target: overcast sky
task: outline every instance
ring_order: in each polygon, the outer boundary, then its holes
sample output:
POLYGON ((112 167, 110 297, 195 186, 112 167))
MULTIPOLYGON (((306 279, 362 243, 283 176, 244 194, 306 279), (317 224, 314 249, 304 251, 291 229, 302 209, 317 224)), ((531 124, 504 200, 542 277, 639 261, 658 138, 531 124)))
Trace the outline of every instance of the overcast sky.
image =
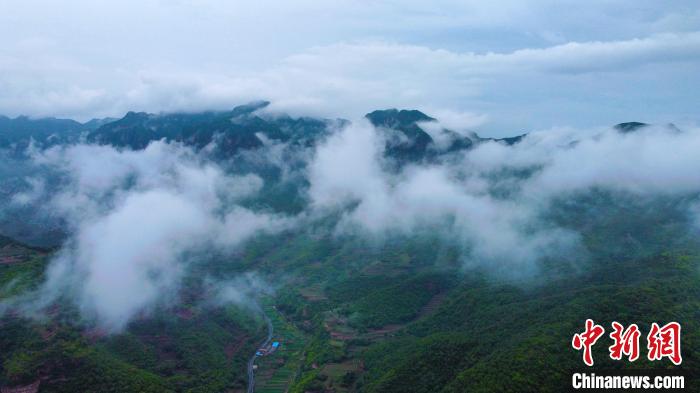
POLYGON ((630 121, 700 123, 700 7, 697 0, 574 1, 556 0, 526 1, 281 1, 137 0, 106 1, 86 0, 74 1, 0 0, 0 114, 87 118, 122 115, 129 110, 158 112, 179 110, 224 109, 255 99, 271 99, 273 108, 294 114, 355 118, 378 107, 417 108, 487 135, 502 135, 557 126, 584 127, 630 121))

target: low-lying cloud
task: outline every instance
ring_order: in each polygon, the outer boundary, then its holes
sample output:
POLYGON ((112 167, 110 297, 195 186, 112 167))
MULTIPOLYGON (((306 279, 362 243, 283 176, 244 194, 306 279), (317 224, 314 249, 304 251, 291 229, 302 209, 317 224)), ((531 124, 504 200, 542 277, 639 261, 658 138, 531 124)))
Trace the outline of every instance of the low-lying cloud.
POLYGON ((490 266, 520 274, 532 272, 536 261, 545 258, 556 258, 561 261, 582 257, 578 231, 559 226, 545 217, 552 204, 563 198, 570 199, 593 190, 605 190, 645 198, 660 196, 687 196, 695 199, 700 191, 700 160, 695 152, 700 148, 700 132, 693 127, 679 132, 675 127, 651 126, 626 134, 611 128, 585 130, 563 129, 534 132, 513 146, 493 141, 479 144, 473 149, 431 164, 409 165, 395 173, 382 155, 384 143, 380 134, 367 124, 357 123, 335 135, 319 148, 309 168, 309 198, 314 209, 347 208, 336 230, 345 231, 363 230, 376 235, 393 231, 412 233, 425 228, 433 228, 465 249, 464 262, 471 266, 490 266))
POLYGON ((532 270, 534 260, 547 254, 547 249, 557 253, 562 249, 576 244, 576 234, 560 228, 553 228, 538 221, 536 208, 519 200, 499 199, 488 193, 488 181, 475 174, 467 174, 459 163, 408 166, 397 174, 385 169, 381 153, 384 145, 379 134, 368 124, 350 126, 333 137, 320 147, 309 171, 310 188, 309 193, 312 205, 315 209, 326 209, 340 206, 349 207, 338 225, 338 231, 366 230, 375 235, 393 232, 408 234, 424 229, 437 230, 444 237, 464 247, 467 252, 465 261, 473 265, 511 266, 517 274, 532 270))
MULTIPOLYGON (((259 192, 263 182, 257 175, 232 176, 227 174, 215 164, 204 160, 189 149, 180 145, 155 142, 142 151, 120 150, 107 146, 79 145, 60 147, 33 153, 33 163, 62 178, 44 208, 47 214, 61 214, 69 224, 72 233, 49 267, 46 281, 38 293, 40 304, 48 305, 59 297, 67 294, 77 303, 84 315, 96 320, 102 328, 112 331, 122 330, 135 315, 150 312, 155 306, 173 304, 178 301, 178 291, 190 264, 197 258, 206 258, 214 252, 229 252, 257 233, 282 231, 294 223, 292 219, 270 213, 253 211, 240 205, 240 201, 259 192)), ((31 178, 30 183, 35 184, 38 178, 31 178)))

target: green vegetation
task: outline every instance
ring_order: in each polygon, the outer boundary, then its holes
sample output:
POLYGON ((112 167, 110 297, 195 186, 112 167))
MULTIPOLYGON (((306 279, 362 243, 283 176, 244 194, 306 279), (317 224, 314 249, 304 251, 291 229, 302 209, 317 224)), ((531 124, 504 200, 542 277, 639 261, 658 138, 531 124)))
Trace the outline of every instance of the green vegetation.
MULTIPOLYGON (((602 194, 573 204, 561 204, 549 213, 564 226, 579 229, 586 252, 541 260, 539 274, 518 281, 483 269, 465 270, 454 247, 440 242, 428 234, 390 238, 378 246, 360 238, 339 238, 311 235, 314 231, 261 236, 249 243, 233 263, 203 263, 194 268, 183 289, 184 304, 175 309, 163 309, 132 323, 125 333, 108 336, 77 325, 77 311, 63 305, 46 322, 7 316, 0 322, 0 384, 19 385, 42 378, 42 391, 141 391, 214 392, 245 388, 245 364, 264 335, 264 324, 253 312, 235 307, 209 307, 200 302, 203 276, 225 277, 253 268, 277 286, 275 295, 264 301, 263 310, 272 320, 280 350, 257 360, 257 392, 492 392, 557 392, 568 388, 572 371, 585 369, 580 353, 570 347, 571 335, 584 329, 585 318, 592 318, 607 329, 606 336, 594 348, 595 370, 656 369, 670 367, 668 360, 653 362, 641 359, 633 363, 608 359, 610 322, 635 323, 642 329, 641 350, 645 354, 645 336, 652 322, 679 321, 683 327, 683 364, 672 369, 685 372, 688 389, 699 389, 700 307, 700 243, 673 209, 651 209, 644 205, 615 206, 602 194)), ((39 251, 28 251, 23 261, 0 266, 5 298, 35 286, 44 272, 46 256, 39 251)))
POLYGON ((287 321, 270 303, 264 307, 264 312, 271 320, 274 332, 273 341, 277 341, 281 344, 278 350, 267 356, 258 359, 256 363, 259 367, 256 371, 256 392, 265 393, 284 393, 293 382, 297 376, 303 361, 308 338, 293 325, 287 321))
POLYGON ((39 250, 16 243, 10 239, 0 236, 0 300, 21 294, 36 287, 42 281, 46 262, 44 253, 39 250))
POLYGON ((285 266, 298 277, 278 292, 278 307, 296 324, 313 335, 306 356, 306 364, 291 391, 425 392, 502 391, 558 392, 569 387, 572 371, 586 369, 580 353, 570 347, 571 335, 584 329, 585 319, 592 318, 607 329, 606 335, 594 349, 595 369, 669 369, 669 360, 653 362, 641 359, 636 362, 612 361, 607 354, 611 321, 637 325, 643 330, 640 345, 643 356, 650 323, 676 321, 683 325, 683 365, 671 368, 685 374, 688 388, 700 388, 700 380, 697 376, 700 314, 700 245, 675 208, 654 211, 644 204, 613 205, 603 194, 579 201, 575 208, 602 213, 596 217, 562 205, 569 211, 552 210, 551 214, 562 218, 562 224, 581 230, 585 254, 541 261, 539 278, 503 281, 500 276, 479 270, 461 271, 454 254, 433 246, 434 264, 426 266, 423 259, 433 243, 424 237, 390 241, 381 248, 363 247, 361 242, 337 246, 331 241, 325 241, 326 257, 315 252, 317 244, 304 238, 286 240, 298 251, 310 256, 313 264, 300 259, 285 266))
POLYGON ((422 307, 426 305, 432 298, 440 292, 446 290, 446 278, 436 274, 420 275, 405 279, 387 287, 372 291, 353 303, 349 308, 351 315, 356 317, 356 324, 363 328, 379 328, 390 324, 407 322, 417 316, 422 307))
MULTIPOLYGON (((201 392, 222 391, 244 387, 246 362, 263 332, 261 321, 248 310, 233 306, 213 308, 193 301, 177 310, 169 309, 157 310, 152 316, 133 322, 125 332, 109 336, 98 329, 81 326, 77 310, 66 302, 52 306, 38 319, 30 319, 11 313, 0 318, 0 386, 29 384, 41 379, 41 392, 176 392, 201 392)), ((9 300, 15 295, 25 293, 41 283, 48 258, 45 253, 13 242, 6 242, 0 246, 0 257, 12 255, 11 263, 0 264, 0 300, 9 300)), ((197 280, 189 281, 192 288, 185 288, 184 292, 195 291, 197 280)))

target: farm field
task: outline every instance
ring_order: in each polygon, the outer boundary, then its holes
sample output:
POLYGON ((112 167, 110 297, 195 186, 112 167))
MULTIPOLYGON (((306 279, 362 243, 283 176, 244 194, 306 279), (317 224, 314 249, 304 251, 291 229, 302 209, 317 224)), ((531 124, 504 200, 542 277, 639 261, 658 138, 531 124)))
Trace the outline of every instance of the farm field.
POLYGON ((263 304, 263 311, 271 320, 274 330, 272 340, 280 343, 279 347, 275 352, 257 359, 256 382, 256 392, 265 393, 283 393, 287 391, 297 377, 304 360, 305 350, 308 339, 302 332, 284 318, 271 303, 269 298, 263 304))

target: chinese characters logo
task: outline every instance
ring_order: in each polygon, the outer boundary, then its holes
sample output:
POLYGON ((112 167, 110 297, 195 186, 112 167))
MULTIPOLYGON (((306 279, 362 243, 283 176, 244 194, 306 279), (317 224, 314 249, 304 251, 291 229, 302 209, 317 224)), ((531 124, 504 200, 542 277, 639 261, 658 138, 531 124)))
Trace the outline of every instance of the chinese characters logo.
MULTIPOLYGON (((681 325, 676 322, 671 322, 661 327, 656 323, 652 323, 647 339, 647 357, 650 361, 661 360, 667 357, 674 365, 680 365, 682 361, 681 350, 681 325)), ((618 322, 612 322, 613 331, 609 336, 613 341, 613 345, 609 346, 609 357, 614 360, 621 360, 624 356, 632 363, 640 357, 639 340, 641 333, 639 327, 635 324, 631 324, 626 328, 618 322)), ((587 318, 584 331, 573 336, 572 341, 572 347, 577 350, 583 350, 583 360, 586 365, 593 366, 594 362, 591 349, 594 344, 604 335, 605 329, 600 325, 595 324, 593 320, 587 318)))

